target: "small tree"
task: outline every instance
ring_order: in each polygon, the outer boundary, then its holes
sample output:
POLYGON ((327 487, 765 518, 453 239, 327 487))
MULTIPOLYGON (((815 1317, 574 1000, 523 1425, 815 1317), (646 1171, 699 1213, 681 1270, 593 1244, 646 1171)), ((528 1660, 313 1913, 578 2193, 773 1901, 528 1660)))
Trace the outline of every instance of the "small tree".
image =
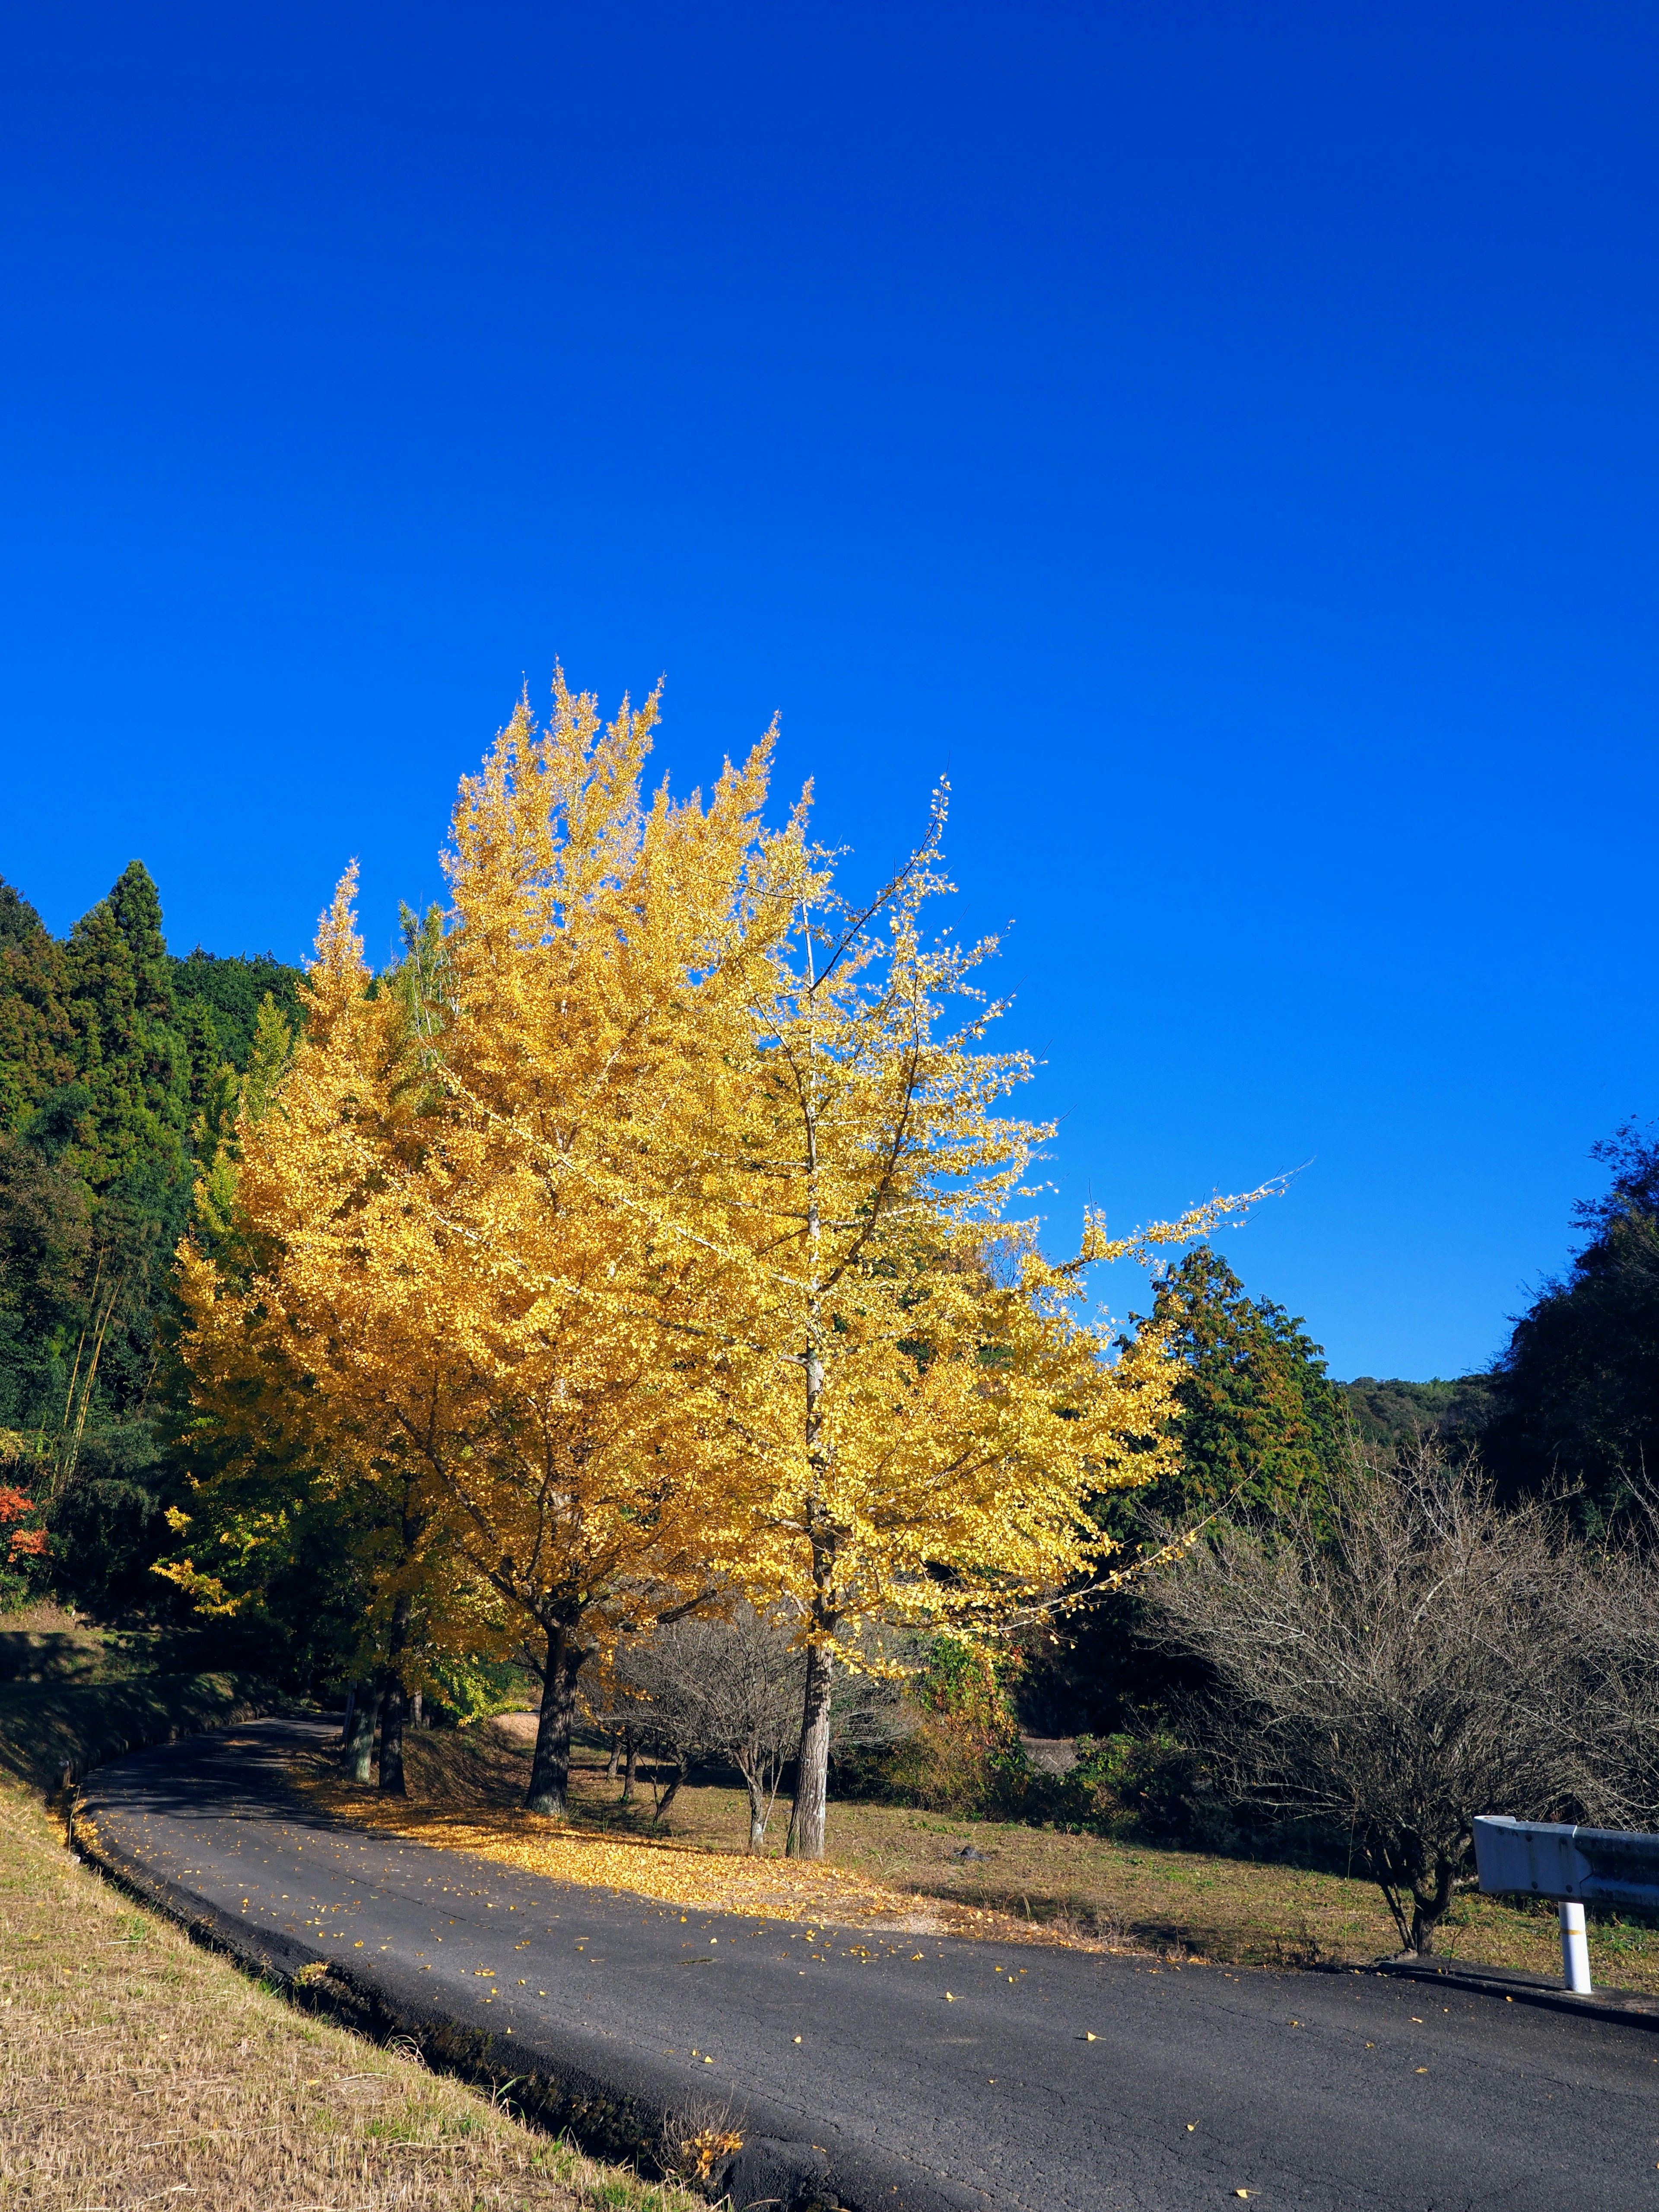
POLYGON ((1539 1507, 1504 1514, 1477 1470, 1452 1469, 1428 1446, 1386 1472, 1356 1462, 1316 1513, 1303 1505, 1267 1529, 1223 1525, 1158 1574, 1150 1584, 1152 1631, 1204 1666, 1208 1681, 1187 1717, 1236 1804, 1262 1813, 1310 1818, 1351 1838, 1355 1856, 1382 1890, 1405 1947, 1424 1954, 1468 1869, 1474 1816, 1492 1812, 1545 1818, 1580 1800, 1585 1771, 1574 1743, 1578 1595, 1550 1522, 1539 1507))
MULTIPOLYGON (((786 1769, 798 1746, 807 1659, 788 1620, 739 1605, 728 1618, 687 1619, 672 1624, 623 1650, 614 1669, 623 1701, 618 1709, 645 1739, 667 1751, 675 1771, 669 1790, 655 1808, 659 1820, 699 1759, 718 1759, 736 1768, 744 1781, 749 1805, 749 1850, 761 1852, 786 1769)), ((908 1725, 898 1692, 884 1678, 851 1675, 833 1711, 831 1744, 835 1751, 890 1739, 908 1725)))

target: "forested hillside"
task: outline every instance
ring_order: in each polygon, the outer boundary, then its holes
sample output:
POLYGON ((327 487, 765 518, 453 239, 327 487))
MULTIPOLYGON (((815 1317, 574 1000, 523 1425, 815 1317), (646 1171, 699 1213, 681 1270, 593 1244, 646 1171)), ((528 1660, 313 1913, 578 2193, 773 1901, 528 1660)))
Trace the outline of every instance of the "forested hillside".
POLYGON ((1419 1382, 1363 1376, 1340 1386, 1353 1429, 1365 1444, 1389 1449, 1431 1436, 1458 1452, 1466 1449, 1478 1439, 1492 1415, 1493 1389, 1490 1376, 1475 1374, 1453 1379, 1419 1382))
POLYGON ((287 1026, 297 1018, 300 971, 273 958, 168 953, 156 886, 137 860, 62 940, 52 938, 25 897, 0 881, 0 1431, 8 1479, 49 1520, 57 1577, 89 1602, 120 1600, 142 1587, 165 1498, 164 1448, 173 1251, 188 1218, 196 1177, 210 1162, 253 1053, 262 1003, 287 1026))

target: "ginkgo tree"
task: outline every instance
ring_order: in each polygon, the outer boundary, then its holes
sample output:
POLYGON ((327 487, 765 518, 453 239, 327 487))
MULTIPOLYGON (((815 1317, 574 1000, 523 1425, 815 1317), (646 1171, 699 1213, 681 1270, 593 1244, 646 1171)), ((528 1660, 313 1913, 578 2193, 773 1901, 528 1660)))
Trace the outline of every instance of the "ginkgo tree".
POLYGON ((306 1031, 268 1115, 243 1133, 236 1201, 245 1245, 263 1255, 240 1284, 224 1279, 205 1250, 186 1256, 187 1355, 206 1391, 257 1340, 269 1374, 289 1377, 289 1416, 315 1432, 317 1458, 398 1495, 422 1558, 463 1563, 476 1589, 530 1634, 544 1688, 527 1805, 546 1814, 563 1810, 578 1669, 616 1637, 722 1600, 741 1557, 750 1516, 706 1437, 718 1425, 703 1395, 686 1309, 706 1264, 695 1228, 702 1127, 730 1119, 757 937, 745 891, 768 747, 721 776, 708 800, 640 795, 654 700, 602 727, 592 698, 572 696, 560 678, 545 729, 521 706, 455 808, 444 926, 423 931, 396 988, 378 988, 363 963, 346 879, 319 938, 306 1031))
POLYGON ((1006 1102, 1033 1071, 1029 1054, 988 1048, 988 1030, 1004 1009, 976 981, 994 940, 966 948, 924 935, 926 904, 951 888, 939 863, 945 804, 939 793, 929 839, 873 901, 850 912, 836 895, 830 860, 807 842, 802 815, 765 846, 751 912, 764 932, 764 958, 751 961, 738 1118, 709 1124, 702 1180, 719 1198, 718 1258, 700 1269, 705 1388, 722 1412, 729 1478, 756 1516, 744 1580, 757 1602, 792 1611, 809 1656, 789 1850, 809 1857, 823 1854, 834 1664, 878 1665, 868 1638, 878 1625, 945 1632, 984 1647, 1019 1615, 1078 1585, 1111 1549, 1090 1505, 1106 1489, 1148 1482, 1167 1469, 1174 1372, 1156 1327, 1119 1352, 1079 1311, 1092 1264, 1198 1237, 1238 1200, 1222 1200, 1130 1237, 1114 1239, 1091 1218, 1078 1253, 1060 1264, 1043 1259, 1032 1229, 1006 1218, 1053 1127, 1017 1117, 1006 1102))
POLYGON ((356 1218, 397 1166, 419 1156, 422 1114, 405 991, 371 990, 351 913, 354 867, 323 918, 302 1000, 307 1021, 296 1043, 267 1001, 235 1115, 196 1193, 196 1222, 180 1252, 181 1348, 191 1378, 191 1404, 181 1441, 191 1468, 191 1506, 169 1512, 179 1549, 156 1568, 210 1613, 258 1616, 308 1576, 313 1612, 356 1613, 334 1630, 340 1657, 378 1674, 382 1726, 381 1789, 403 1794, 403 1723, 422 1650, 488 1644, 491 1630, 439 1528, 447 1502, 421 1466, 394 1448, 346 1391, 324 1387, 331 1355, 349 1358, 355 1337, 337 1298, 352 1286, 319 1275, 316 1232, 356 1218))

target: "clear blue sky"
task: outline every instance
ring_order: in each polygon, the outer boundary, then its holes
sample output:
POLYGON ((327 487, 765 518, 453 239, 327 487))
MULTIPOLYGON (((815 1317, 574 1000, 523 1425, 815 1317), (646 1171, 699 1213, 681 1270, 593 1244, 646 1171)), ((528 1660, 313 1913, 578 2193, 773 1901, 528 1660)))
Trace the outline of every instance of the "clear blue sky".
POLYGON ((431 897, 447 805, 521 684, 543 696, 554 657, 608 701, 669 675, 662 763, 684 785, 783 713, 782 784, 817 777, 820 831, 873 872, 921 832, 932 781, 949 769, 963 930, 1013 922, 1003 975, 1020 994, 1010 1035, 1044 1054, 1038 1106, 1063 1115, 1048 1237, 1066 1243, 1089 1195, 1121 1226, 1310 1161, 1290 1193, 1223 1245, 1251 1285, 1306 1315, 1340 1373, 1453 1374, 1487 1359, 1539 1278, 1561 1263, 1595 1138, 1659 1106, 1653 1012, 1657 15, 1650 7, 1417 5, 599 5, 83 7, 13 12, 0 96, 3 872, 62 931, 137 854, 160 882, 173 946, 300 953, 343 860, 361 854, 371 955, 387 949, 398 896, 431 897))

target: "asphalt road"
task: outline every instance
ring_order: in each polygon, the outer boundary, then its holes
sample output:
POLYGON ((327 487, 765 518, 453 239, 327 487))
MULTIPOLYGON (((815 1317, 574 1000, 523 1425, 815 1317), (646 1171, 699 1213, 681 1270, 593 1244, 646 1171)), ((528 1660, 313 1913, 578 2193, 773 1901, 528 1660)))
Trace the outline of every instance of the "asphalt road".
POLYGON ((1659 2203, 1659 2034, 1370 1975, 1236 1972, 1042 1948, 844 1931, 672 1909, 622 1893, 581 1890, 460 1854, 364 1835, 329 1823, 283 1790, 282 1758, 321 1727, 269 1722, 120 1759, 94 1774, 82 1797, 106 1850, 283 1967, 327 1959, 401 2014, 493 2035, 503 2069, 538 2073, 652 2108, 732 2114, 751 2144, 732 2173, 736 2199, 782 2204, 813 2167, 854 2212, 998 2206, 1044 2212, 1181 2212, 1247 2199, 1263 2212, 1623 2212, 1659 2203))

